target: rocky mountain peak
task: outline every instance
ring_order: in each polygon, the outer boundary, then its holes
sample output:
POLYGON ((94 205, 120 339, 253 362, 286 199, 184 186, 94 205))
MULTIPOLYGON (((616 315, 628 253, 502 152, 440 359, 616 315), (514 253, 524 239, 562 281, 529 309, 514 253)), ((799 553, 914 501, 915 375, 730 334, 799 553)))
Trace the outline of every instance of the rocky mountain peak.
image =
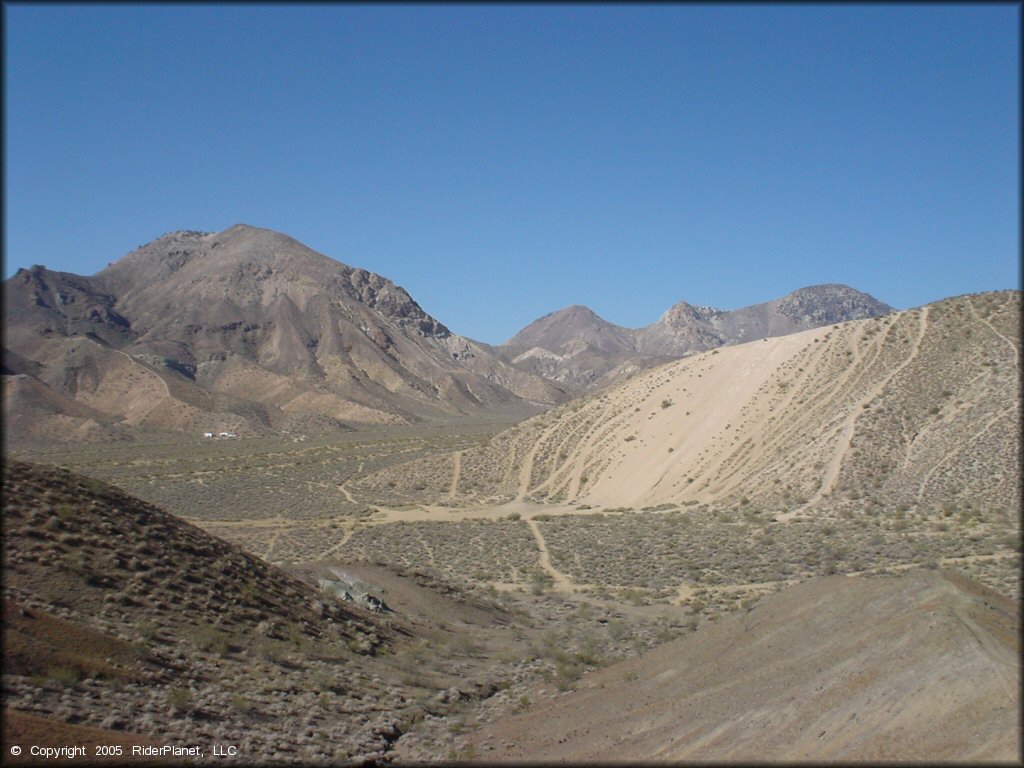
POLYGON ((777 307, 778 312, 801 324, 821 325, 883 315, 893 311, 893 308, 867 294, 841 284, 823 284, 799 289, 778 300, 777 307))
POLYGON ((722 311, 709 307, 693 305, 681 300, 663 314, 656 323, 672 326, 694 322, 704 322, 714 316, 722 314, 722 311))

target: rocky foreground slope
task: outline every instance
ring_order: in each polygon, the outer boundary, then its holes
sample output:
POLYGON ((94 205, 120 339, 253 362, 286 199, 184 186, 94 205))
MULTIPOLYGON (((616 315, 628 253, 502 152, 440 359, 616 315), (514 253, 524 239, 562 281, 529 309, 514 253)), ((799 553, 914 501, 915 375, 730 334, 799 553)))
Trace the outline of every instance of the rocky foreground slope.
POLYGON ((482 761, 544 762, 713 761, 1017 761, 1021 759, 1019 614, 1015 602, 954 574, 920 571, 897 577, 875 578, 830 577, 813 580, 769 597, 747 613, 730 616, 687 637, 588 676, 575 691, 484 728, 473 739, 482 761))
POLYGON ((841 513, 975 508, 1005 519, 1016 519, 1020 495, 1020 291, 962 296, 898 313, 713 350, 647 371, 618 386, 565 405, 502 432, 481 448, 393 468, 364 479, 358 488, 398 500, 449 499, 466 503, 527 499, 620 507, 707 503, 781 515, 825 509, 841 513))
POLYGON ((55 469, 13 462, 4 467, 4 656, 5 726, 31 735, 37 745, 81 735, 71 726, 103 731, 108 743, 234 744, 245 761, 334 759, 385 753, 412 709, 411 693, 388 681, 376 657, 396 643, 408 627, 325 597, 314 585, 290 576, 235 547, 107 485, 55 469))
POLYGON ((282 234, 240 224, 219 233, 174 232, 141 247, 90 278, 36 267, 20 270, 4 284, 6 411, 19 419, 19 430, 53 438, 115 436, 137 427, 198 431, 243 431, 298 430, 499 412, 523 415, 566 398, 559 386, 506 364, 482 345, 456 334, 422 310, 406 291, 379 275, 341 264, 282 234))

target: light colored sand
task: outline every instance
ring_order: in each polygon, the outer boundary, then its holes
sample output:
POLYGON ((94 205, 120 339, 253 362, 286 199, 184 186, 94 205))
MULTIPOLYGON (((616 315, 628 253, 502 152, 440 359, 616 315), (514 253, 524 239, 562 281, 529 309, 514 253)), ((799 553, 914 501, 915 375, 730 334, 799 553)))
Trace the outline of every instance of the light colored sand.
POLYGON ((801 333, 720 349, 717 354, 705 354, 676 376, 667 376, 664 382, 650 390, 616 425, 622 460, 599 478, 580 499, 595 504, 641 506, 701 497, 686 480, 697 474, 702 455, 716 438, 721 442, 725 433, 754 418, 764 418, 764 414, 744 415, 740 412, 780 366, 806 347, 821 330, 801 333), (662 409, 662 400, 672 400, 673 406, 662 409), (637 435, 635 440, 624 442, 628 435, 637 435))

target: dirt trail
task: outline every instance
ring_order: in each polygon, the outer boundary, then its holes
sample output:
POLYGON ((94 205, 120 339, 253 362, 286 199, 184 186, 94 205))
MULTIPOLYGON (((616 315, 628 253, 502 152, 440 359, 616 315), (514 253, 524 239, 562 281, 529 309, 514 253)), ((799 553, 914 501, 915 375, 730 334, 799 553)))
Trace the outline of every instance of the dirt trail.
POLYGON ((162 386, 165 396, 170 399, 172 398, 169 388, 165 380, 156 372, 139 362, 132 356, 120 350, 114 349, 112 351, 123 356, 136 366, 147 372, 156 378, 162 386))
POLYGON ((358 503, 347 488, 347 480, 346 483, 339 484, 337 488, 346 498, 349 503, 356 504, 358 503))
MULTIPOLYGON (((784 431, 789 433, 798 431, 810 420, 815 418, 816 411, 812 408, 794 407, 793 402, 796 398, 801 397, 808 387, 815 386, 811 382, 811 372, 815 370, 825 353, 826 345, 811 345, 811 357, 800 367, 808 369, 806 373, 797 373, 780 410, 797 414, 786 427, 768 430, 767 425, 771 412, 767 402, 758 399, 756 394, 747 402, 758 407, 747 417, 751 423, 762 423, 774 439, 779 439, 784 431)), ((766 451, 755 451, 742 458, 743 446, 732 446, 730 454, 719 461, 721 466, 732 464, 732 469, 726 472, 715 471, 719 485, 717 495, 724 496, 740 487, 759 471, 759 464, 763 464, 766 451)), ((856 368, 848 365, 827 390, 822 393, 818 399, 822 402, 830 402, 841 389, 846 386, 856 368)), ((714 465, 709 465, 702 475, 711 472, 714 465)), ((695 483, 702 478, 695 476, 695 483)))
POLYGON ((457 494, 458 484, 460 479, 461 469, 461 458, 463 451, 459 450, 452 454, 452 480, 450 488, 448 492, 448 498, 453 499, 457 494))
POLYGON ((1012 418, 1012 413, 1019 409, 1019 404, 1015 404, 990 420, 973 434, 970 439, 946 452, 942 458, 931 466, 921 479, 918 488, 916 503, 921 506, 925 492, 933 476, 950 462, 958 456, 972 444, 981 438, 995 425, 1005 423, 1008 418, 1012 418))
POLYGON ((516 501, 520 501, 524 500, 529 488, 535 456, 539 449, 543 438, 537 440, 528 453, 523 463, 523 467, 520 471, 519 482, 515 499, 516 501))
POLYGON ((975 308, 973 302, 969 299, 967 304, 971 312, 978 320, 984 324, 999 338, 1009 345, 1014 355, 1014 366, 1019 369, 1019 357, 1020 353, 1017 345, 1013 340, 997 331, 991 323, 980 315, 975 308))
MULTIPOLYGON (((777 581, 753 582, 729 584, 715 584, 713 588, 716 593, 732 593, 744 591, 755 592, 759 596, 764 593, 769 593, 777 591, 781 588, 788 587, 798 583, 798 579, 777 581)), ((673 601, 673 605, 679 606, 695 595, 701 585, 681 584, 677 588, 677 594, 673 601)))
POLYGON ((977 642, 980 649, 994 664, 995 675, 1006 696, 1011 699, 1015 699, 1018 695, 1018 685, 1017 676, 1014 672, 1016 667, 1014 655, 995 641, 991 633, 978 625, 962 605, 955 605, 953 610, 954 614, 977 642))
POLYGON ((519 483, 515 500, 520 501, 524 500, 529 489, 529 485, 532 478, 533 467, 536 455, 550 432, 556 428, 551 426, 545 430, 535 442, 524 460, 522 468, 520 471, 519 483))
POLYGON ((105 346, 88 337, 81 337, 98 347, 106 351, 111 351, 124 357, 131 363, 157 379, 162 386, 165 396, 169 399, 173 399, 166 382, 157 372, 146 366, 137 360, 131 355, 121 350, 111 347, 105 346))
POLYGON ((562 573, 552 566, 545 540, 538 524, 534 519, 528 518, 526 521, 537 543, 539 551, 539 566, 553 578, 555 588, 560 592, 571 593, 574 591, 572 582, 562 573))
POLYGON ((573 438, 583 434, 585 435, 580 448, 575 449, 563 460, 553 470, 541 483, 533 488, 535 494, 541 491, 557 488, 561 484, 568 483, 570 479, 576 472, 577 459, 584 461, 582 454, 589 446, 593 439, 593 431, 590 427, 590 422, 584 418, 577 418, 571 422, 568 429, 564 430, 557 445, 552 447, 559 452, 563 451, 573 438))
POLYGON ((682 584, 678 586, 675 604, 680 605, 691 597, 697 591, 695 586, 688 584, 682 584))
POLYGON ((345 523, 346 529, 343 538, 336 544, 323 551, 317 558, 321 560, 325 560, 343 547, 353 535, 355 528, 355 522, 345 523))
MULTIPOLYGON (((988 555, 981 554, 954 557, 938 558, 937 563, 943 567, 956 566, 978 561, 992 561, 1015 557, 1016 553, 1009 550, 988 555)), ((878 566, 858 571, 846 572, 845 576, 855 578, 876 576, 882 573, 898 573, 921 568, 921 563, 911 562, 878 566)))
POLYGON ((783 522, 818 504, 823 497, 833 491, 841 469, 842 463, 850 449, 857 421, 863 411, 863 407, 877 398, 894 378, 914 360, 920 351, 921 344, 926 332, 929 309, 926 305, 920 312, 918 335, 907 357, 861 398, 852 405, 822 479, 820 487, 806 503, 789 512, 779 515, 778 520, 783 522))
POLYGON ((347 501, 352 504, 357 504, 359 503, 352 495, 347 486, 352 479, 361 477, 365 463, 366 462, 361 460, 355 472, 342 483, 336 486, 339 491, 345 496, 347 501))
POLYGON ((270 560, 270 556, 281 535, 282 532, 279 528, 272 536, 269 542, 266 550, 262 556, 262 559, 269 561, 270 560))

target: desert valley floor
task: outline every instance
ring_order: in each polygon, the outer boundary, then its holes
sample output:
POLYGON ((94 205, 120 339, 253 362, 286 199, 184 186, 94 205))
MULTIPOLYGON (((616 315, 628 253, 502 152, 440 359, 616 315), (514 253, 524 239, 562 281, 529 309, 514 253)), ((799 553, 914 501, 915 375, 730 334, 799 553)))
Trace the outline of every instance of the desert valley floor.
MULTIPOLYGON (((922 308, 715 349, 647 370, 524 420, 472 419, 205 437, 202 430, 155 430, 87 443, 39 435, 8 435, 4 480, 5 692, 4 744, 232 744, 243 762, 755 760, 1019 760, 1020 754, 1019 294, 1008 292, 953 299, 922 308)), ((24 378, 7 377, 5 393, 21 398, 24 378)), ((159 369, 136 360, 137 375, 160 378, 159 369)))
MULTIPOLYGON (((783 521, 750 510, 670 504, 634 509, 516 499, 498 505, 412 504, 376 505, 352 483, 369 472, 414 457, 445 455, 482 444, 500 425, 470 427, 396 428, 301 440, 261 438, 18 450, 14 455, 105 479, 312 583, 339 573, 385 600, 409 635, 367 667, 377 671, 366 684, 367 697, 403 689, 399 699, 381 704, 394 718, 386 727, 317 679, 308 700, 366 721, 370 736, 302 729, 269 745, 233 737, 261 721, 247 713, 205 727, 205 736, 249 745, 251 759, 513 760, 756 759, 768 750, 773 759, 1010 758, 1017 753, 1019 549, 1011 526, 956 513, 894 519, 806 518, 783 521), (681 703, 702 685, 717 698, 681 703), (772 707, 772 690, 789 689, 784 707, 772 707), (937 693, 956 696, 956 705, 927 704, 937 693), (926 738, 940 720, 949 739, 926 738), (867 661, 888 648, 892 654, 882 665, 867 661), (891 701, 896 710, 877 711, 871 701, 891 701), (981 643, 974 658, 957 644, 981 643), (621 733, 623 707, 632 714, 621 733)), ((195 701, 176 710, 173 684, 151 688, 153 715, 139 722, 66 705, 68 682, 51 680, 71 663, 34 671, 43 696, 14 687, 18 715, 7 724, 52 737, 48 719, 32 731, 31 714, 152 736, 193 731, 197 713, 227 705, 214 696, 216 676, 194 681, 195 701), (158 727, 161 713, 181 724, 158 727)), ((142 642, 164 624, 175 635, 175 625, 132 607, 126 641, 142 642)), ((180 634, 203 657, 227 642, 202 621, 180 634)), ((39 606, 71 620, 78 612, 52 588, 39 606)), ((263 648, 281 675, 307 650, 287 647, 279 659, 263 648)), ((256 712, 261 705, 259 692, 234 693, 256 712)), ((124 596, 175 587, 157 582, 124 596)))

